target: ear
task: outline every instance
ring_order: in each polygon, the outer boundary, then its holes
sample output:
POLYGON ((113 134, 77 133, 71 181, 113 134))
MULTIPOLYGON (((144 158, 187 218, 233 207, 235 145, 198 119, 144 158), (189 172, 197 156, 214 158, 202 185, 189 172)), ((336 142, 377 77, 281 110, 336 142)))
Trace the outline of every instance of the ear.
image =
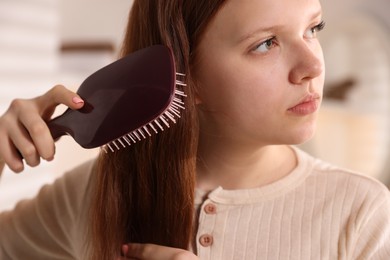
POLYGON ((195 95, 195 104, 198 105, 203 103, 199 95, 198 94, 197 92, 195 95))
POLYGON ((194 91, 194 95, 195 105, 198 105, 203 103, 203 102, 200 95, 199 94, 198 88, 197 90, 195 87, 194 91))
MULTIPOLYGON (((196 86, 194 89, 195 101, 195 105, 198 105, 203 103, 203 102, 199 94, 198 88, 196 86)), ((199 86, 199 84, 195 79, 196 78, 192 78, 194 79, 194 83, 197 86, 199 86)))

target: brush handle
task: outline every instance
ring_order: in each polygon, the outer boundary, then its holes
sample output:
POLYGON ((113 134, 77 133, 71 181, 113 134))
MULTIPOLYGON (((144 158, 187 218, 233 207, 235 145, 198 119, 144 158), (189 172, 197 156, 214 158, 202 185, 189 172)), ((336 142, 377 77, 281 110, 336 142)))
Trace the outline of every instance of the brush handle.
POLYGON ((48 125, 50 132, 54 140, 57 141, 61 136, 66 135, 66 133, 63 128, 54 122, 50 121, 47 125, 48 125))
MULTIPOLYGON (((62 114, 49 121, 47 124, 54 140, 57 141, 61 136, 68 135, 72 137, 78 144, 85 148, 90 148, 87 144, 83 143, 83 140, 89 141, 90 138, 94 136, 94 132, 90 125, 94 126, 91 119, 94 119, 94 115, 91 114, 91 111, 93 111, 93 107, 86 101, 85 102, 84 107, 77 110, 73 110, 69 108, 62 114)), ((99 114, 95 116, 99 119, 99 114)))
POLYGON ((57 117, 56 117, 47 123, 48 126, 51 134, 54 140, 57 141, 60 137, 66 135, 71 134, 74 132, 66 125, 69 125, 68 119, 67 121, 67 116, 69 112, 69 109, 64 112, 64 113, 57 117))

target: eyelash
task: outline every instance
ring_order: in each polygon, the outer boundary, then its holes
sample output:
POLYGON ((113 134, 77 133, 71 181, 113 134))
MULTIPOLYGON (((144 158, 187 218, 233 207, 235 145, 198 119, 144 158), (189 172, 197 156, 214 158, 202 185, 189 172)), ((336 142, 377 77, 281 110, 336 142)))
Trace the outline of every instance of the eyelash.
POLYGON ((311 29, 313 33, 315 32, 319 32, 323 30, 324 29, 326 24, 325 21, 321 21, 320 23, 313 27, 311 29))
MULTIPOLYGON (((271 48, 275 45, 275 41, 276 37, 274 36, 264 41, 257 45, 253 48, 253 51, 257 51, 260 47, 264 45, 265 46, 272 46, 269 48, 271 48)), ((261 53, 265 53, 268 51, 258 51, 261 53)), ((268 47, 267 49, 269 50, 268 47)))
MULTIPOLYGON (((267 45, 270 46, 275 44, 275 42, 276 36, 273 36, 257 45, 253 49, 253 51, 255 51, 263 45, 267 45)), ((321 21, 321 22, 310 29, 312 33, 317 33, 321 31, 325 28, 325 21, 321 21)))

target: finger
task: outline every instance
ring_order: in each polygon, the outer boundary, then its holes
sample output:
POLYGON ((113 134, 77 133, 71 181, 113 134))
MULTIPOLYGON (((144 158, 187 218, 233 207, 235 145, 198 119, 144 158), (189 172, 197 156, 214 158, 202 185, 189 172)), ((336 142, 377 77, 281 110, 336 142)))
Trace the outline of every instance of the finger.
POLYGON ((161 260, 166 259, 170 259, 172 254, 172 252, 170 248, 156 245, 152 244, 148 244, 130 243, 131 244, 127 244, 128 248, 127 255, 125 256, 132 258, 139 259, 152 260, 157 259, 161 260))
POLYGON ((10 133, 10 138, 13 142, 14 146, 20 153, 25 160, 28 165, 33 167, 39 165, 40 161, 40 157, 35 146, 30 137, 27 131, 21 124, 16 127, 11 128, 13 129, 10 133))
POLYGON ((128 254, 129 246, 127 244, 123 244, 125 245, 122 245, 122 253, 120 257, 116 258, 116 260, 140 260, 139 258, 129 257, 128 254))
MULTIPOLYGON (((127 250, 125 256, 128 257, 138 259, 147 259, 147 254, 148 254, 145 249, 145 244, 132 243, 130 244, 126 244, 127 248, 127 250)), ((123 246, 122 249, 123 251, 123 246)))
POLYGON ((122 245, 122 253, 125 257, 127 255, 129 250, 129 246, 127 244, 123 244, 125 245, 122 245))
POLYGON ((46 123, 38 114, 34 113, 26 113, 20 115, 20 122, 22 126, 19 126, 19 128, 23 128, 19 134, 23 134, 26 138, 20 142, 24 141, 24 144, 16 144, 17 147, 24 147, 18 145, 29 145, 33 144, 37 152, 37 154, 45 160, 49 161, 54 158, 55 150, 55 145, 49 129, 46 123), (26 140, 29 141, 27 144, 26 140))
POLYGON ((46 104, 47 107, 51 107, 56 106, 59 104, 63 104, 67 106, 72 109, 79 109, 84 106, 84 102, 78 94, 68 89, 61 85, 57 85, 48 91, 45 95, 38 97, 38 102, 43 102, 41 103, 46 104))
POLYGON ((183 260, 183 259, 187 260, 194 259, 192 260, 198 259, 197 256, 190 252, 182 249, 163 246, 153 244, 149 244, 129 243, 128 246, 127 257, 144 260, 183 260))
POLYGON ((7 138, 2 138, 0 141, 1 145, 0 146, 0 153, 3 160, 13 172, 18 173, 22 171, 23 171, 24 167, 23 161, 12 142, 7 138))

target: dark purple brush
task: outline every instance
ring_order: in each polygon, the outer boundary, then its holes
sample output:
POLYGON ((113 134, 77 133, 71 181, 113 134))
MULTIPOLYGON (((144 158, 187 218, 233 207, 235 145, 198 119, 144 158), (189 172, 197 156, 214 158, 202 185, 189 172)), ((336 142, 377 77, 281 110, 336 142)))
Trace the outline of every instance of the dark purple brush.
POLYGON ((163 130, 169 126, 171 122, 176 123, 176 119, 180 117, 180 113, 184 106, 183 97, 185 97, 184 92, 178 89, 176 85, 185 86, 184 74, 176 73, 175 65, 171 49, 161 45, 156 45, 139 50, 108 65, 92 74, 82 83, 77 92, 85 103, 83 108, 79 110, 68 109, 61 115, 48 122, 51 133, 55 140, 64 135, 71 135, 78 144, 85 148, 92 148, 101 147, 106 151, 114 151, 128 146, 163 130))

